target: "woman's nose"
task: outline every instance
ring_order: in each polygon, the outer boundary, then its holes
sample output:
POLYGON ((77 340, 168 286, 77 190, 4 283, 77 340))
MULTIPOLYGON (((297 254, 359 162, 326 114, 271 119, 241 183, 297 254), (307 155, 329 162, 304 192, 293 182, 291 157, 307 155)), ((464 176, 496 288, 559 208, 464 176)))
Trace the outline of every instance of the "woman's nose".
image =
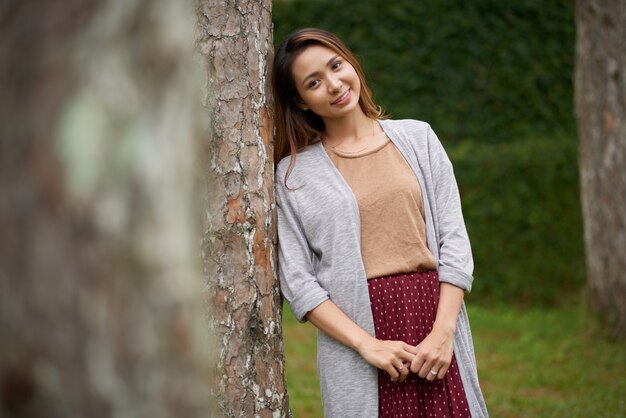
POLYGON ((342 81, 337 78, 333 77, 330 77, 328 82, 329 90, 332 92, 336 92, 340 90, 342 85, 342 81))

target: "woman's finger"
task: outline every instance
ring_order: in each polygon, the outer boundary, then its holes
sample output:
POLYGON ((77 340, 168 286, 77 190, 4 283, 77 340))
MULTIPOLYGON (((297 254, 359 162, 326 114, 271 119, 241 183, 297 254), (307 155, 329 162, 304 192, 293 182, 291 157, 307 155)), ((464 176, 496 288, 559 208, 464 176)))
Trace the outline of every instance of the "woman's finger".
POLYGON ((417 346, 413 346, 409 344, 403 342, 403 346, 404 350, 414 355, 417 354, 418 351, 417 346))
POLYGON ((399 374, 398 382, 403 382, 408 376, 409 372, 409 368, 403 363, 400 364, 400 365, 395 368, 398 370, 399 374))
POLYGON ((403 350, 399 353, 398 352, 398 356, 402 362, 408 362, 410 365, 415 357, 415 354, 411 352, 403 350))
POLYGON ((430 368, 425 379, 432 382, 433 381, 438 378, 439 374, 440 372, 441 374, 444 365, 443 362, 435 362, 430 368))
POLYGON ((438 380, 442 380, 445 376, 449 368, 450 364, 449 363, 445 363, 441 365, 441 366, 436 377, 438 380))
POLYGON ((425 360, 424 359, 421 355, 417 354, 413 359, 411 363, 410 370, 410 371, 414 373, 418 373, 421 369, 425 360))
POLYGON ((396 367, 394 364, 391 363, 386 367, 384 369, 389 375, 392 382, 396 382, 399 377, 400 376, 396 367))
POLYGON ((418 373, 419 377, 426 379, 430 377, 434 378, 437 375, 433 375, 432 376, 431 371, 439 372, 436 368, 436 364, 434 360, 426 360, 423 364, 418 373))

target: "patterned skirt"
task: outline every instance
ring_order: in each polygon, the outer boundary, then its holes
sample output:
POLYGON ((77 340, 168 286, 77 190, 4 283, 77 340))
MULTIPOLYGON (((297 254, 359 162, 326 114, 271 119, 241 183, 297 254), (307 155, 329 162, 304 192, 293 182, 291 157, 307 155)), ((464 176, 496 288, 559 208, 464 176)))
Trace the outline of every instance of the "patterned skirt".
MULTIPOLYGON (((403 273, 369 279, 368 285, 374 321, 376 337, 382 340, 400 340, 415 346, 426 337, 432 328, 436 315, 439 297, 439 284, 437 270, 423 272, 403 273)), ((379 418, 440 418, 457 417, 470 418, 470 413, 454 354, 451 364, 443 380, 428 381, 411 372, 404 382, 392 382, 387 372, 379 369, 379 418)))

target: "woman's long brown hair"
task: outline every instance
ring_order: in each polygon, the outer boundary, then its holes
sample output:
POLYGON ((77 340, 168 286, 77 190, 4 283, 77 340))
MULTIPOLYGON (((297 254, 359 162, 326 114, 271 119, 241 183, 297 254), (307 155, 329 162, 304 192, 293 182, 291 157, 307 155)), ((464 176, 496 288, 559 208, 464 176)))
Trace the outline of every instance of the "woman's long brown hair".
POLYGON ((366 116, 375 119, 385 118, 382 109, 374 104, 371 91, 367 86, 362 68, 354 56, 341 40, 333 34, 325 30, 313 28, 306 28, 294 32, 283 41, 276 51, 273 65, 272 78, 275 111, 276 133, 274 148, 274 160, 275 164, 288 155, 291 156, 284 182, 286 187, 287 178, 292 170, 296 160, 296 153, 304 148, 309 144, 311 139, 315 138, 325 130, 323 119, 311 111, 304 111, 297 106, 296 101, 298 94, 292 74, 292 66, 295 59, 303 50, 312 45, 320 45, 331 49, 342 57, 353 66, 360 80, 361 86, 359 105, 366 116))

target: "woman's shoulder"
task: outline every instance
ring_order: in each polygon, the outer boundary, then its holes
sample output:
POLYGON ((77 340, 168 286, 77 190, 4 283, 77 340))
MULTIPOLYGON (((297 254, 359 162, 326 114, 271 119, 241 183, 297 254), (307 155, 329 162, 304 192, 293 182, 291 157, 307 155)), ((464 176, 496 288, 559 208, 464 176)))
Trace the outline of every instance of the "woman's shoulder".
MULTIPOLYGON (((317 142, 313 142, 296 153, 294 157, 294 162, 289 173, 289 179, 305 178, 310 174, 310 170, 320 169, 320 160, 323 156, 320 152, 321 143, 317 142)), ((292 155, 287 155, 280 160, 276 166, 275 175, 275 182, 284 181, 292 160, 292 155)))
POLYGON ((419 133, 417 134, 426 133, 430 128, 431 130, 430 124, 424 121, 415 119, 383 119, 379 121, 382 125, 394 130, 405 133, 409 134, 414 133, 412 134, 419 133))
POLYGON ((428 148, 431 141, 436 138, 430 124, 424 121, 413 119, 404 119, 396 120, 389 119, 385 120, 380 120, 381 125, 389 135, 393 136, 397 141, 404 145, 415 149, 428 148))

